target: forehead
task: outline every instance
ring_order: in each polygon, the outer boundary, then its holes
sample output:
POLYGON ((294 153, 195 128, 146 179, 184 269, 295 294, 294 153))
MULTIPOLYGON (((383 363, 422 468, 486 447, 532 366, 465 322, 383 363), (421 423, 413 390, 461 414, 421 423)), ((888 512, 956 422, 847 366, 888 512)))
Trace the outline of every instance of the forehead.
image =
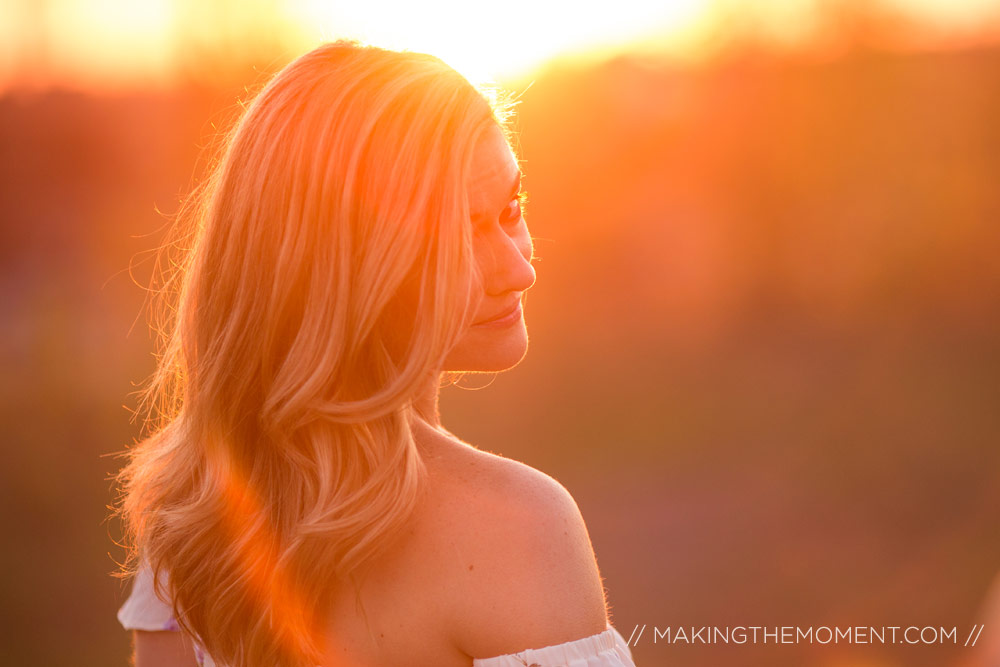
POLYGON ((478 142, 473 154, 472 169, 468 182, 468 193, 470 209, 474 214, 496 210, 503 207, 516 193, 520 177, 520 171, 516 159, 500 129, 492 126, 478 142))

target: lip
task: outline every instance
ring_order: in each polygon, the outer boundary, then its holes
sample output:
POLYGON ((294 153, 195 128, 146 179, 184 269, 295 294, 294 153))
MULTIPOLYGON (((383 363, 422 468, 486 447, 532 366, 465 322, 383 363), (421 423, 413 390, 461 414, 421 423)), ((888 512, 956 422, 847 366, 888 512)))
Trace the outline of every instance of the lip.
POLYGON ((520 320, 522 315, 521 301, 517 301, 514 305, 512 309, 492 319, 476 323, 472 326, 487 328, 501 328, 509 326, 520 320))

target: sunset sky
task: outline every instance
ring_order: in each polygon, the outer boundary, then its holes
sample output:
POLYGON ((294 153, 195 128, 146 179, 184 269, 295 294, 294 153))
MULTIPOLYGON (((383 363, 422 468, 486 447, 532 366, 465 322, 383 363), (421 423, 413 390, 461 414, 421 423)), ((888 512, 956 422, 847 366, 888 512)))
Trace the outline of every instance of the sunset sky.
MULTIPOLYGON (((322 40, 349 37, 384 46, 432 52, 476 80, 518 76, 555 57, 601 55, 628 48, 656 50, 681 59, 698 59, 722 39, 746 32, 771 43, 799 45, 822 41, 829 17, 843 14, 843 8, 876 6, 875 0, 623 0, 592 5, 532 0, 480 3, 452 0, 342 2, 326 0, 142 0, 7 0, 0 4, 0 87, 126 87, 138 85, 170 85, 184 62, 189 70, 200 54, 263 52, 290 57, 322 40)), ((996 34, 1000 19, 1000 0, 880 0, 881 12, 907 20, 899 25, 900 43, 960 44, 996 34)))

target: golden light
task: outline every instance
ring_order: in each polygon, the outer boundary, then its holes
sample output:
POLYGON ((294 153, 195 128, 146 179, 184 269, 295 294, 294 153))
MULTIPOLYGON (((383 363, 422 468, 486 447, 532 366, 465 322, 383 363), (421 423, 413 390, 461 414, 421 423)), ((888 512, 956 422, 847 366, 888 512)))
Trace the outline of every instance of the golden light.
POLYGON ((949 28, 976 27, 984 21, 994 22, 1000 20, 1000 4, 995 0, 891 0, 891 4, 916 16, 929 21, 944 22, 949 28))
POLYGON ((208 75, 220 64, 202 55, 210 53, 232 60, 282 57, 285 61, 325 40, 351 38, 378 45, 435 53, 475 81, 519 77, 555 57, 601 57, 625 50, 653 51, 686 60, 696 60, 729 35, 747 33, 775 44, 800 44, 822 38, 822 23, 842 8, 875 11, 881 6, 902 13, 921 28, 900 27, 917 47, 933 40, 961 45, 974 33, 1000 34, 1000 4, 995 0, 851 0, 831 3, 827 0, 625 0, 603 3, 573 3, 550 0, 509 0, 503 3, 483 3, 464 0, 371 0, 352 2, 339 0, 8 0, 0 5, 0 88, 62 86, 79 88, 169 85, 179 72, 202 68, 208 75))
POLYGON ((0 68, 0 87, 5 79, 17 78, 20 82, 63 83, 70 82, 79 87, 128 85, 137 82, 160 84, 169 80, 173 66, 172 40, 174 27, 172 0, 143 0, 137 3, 126 0, 50 0, 40 1, 7 2, 0 18, 0 33, 6 50, 4 64, 0 68))
POLYGON ((666 40, 682 32, 704 14, 711 4, 705 0, 662 0, 651 2, 625 2, 585 4, 523 0, 509 0, 503 3, 481 3, 458 0, 334 3, 317 0, 299 0, 290 4, 288 10, 301 24, 316 26, 320 36, 328 39, 347 36, 383 46, 429 52, 439 56, 471 79, 478 81, 519 75, 561 53, 612 48, 636 38, 658 33, 666 40))

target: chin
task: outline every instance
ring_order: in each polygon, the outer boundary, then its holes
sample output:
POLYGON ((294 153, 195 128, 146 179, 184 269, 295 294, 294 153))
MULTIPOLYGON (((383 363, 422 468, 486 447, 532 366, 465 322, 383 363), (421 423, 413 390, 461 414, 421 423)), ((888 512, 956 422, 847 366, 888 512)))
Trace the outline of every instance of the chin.
POLYGON ((493 332, 471 332, 452 349, 445 361, 445 370, 452 372, 500 372, 508 370, 519 364, 526 354, 528 346, 528 339, 526 331, 522 325, 517 331, 511 332, 504 336, 488 335, 493 332))

